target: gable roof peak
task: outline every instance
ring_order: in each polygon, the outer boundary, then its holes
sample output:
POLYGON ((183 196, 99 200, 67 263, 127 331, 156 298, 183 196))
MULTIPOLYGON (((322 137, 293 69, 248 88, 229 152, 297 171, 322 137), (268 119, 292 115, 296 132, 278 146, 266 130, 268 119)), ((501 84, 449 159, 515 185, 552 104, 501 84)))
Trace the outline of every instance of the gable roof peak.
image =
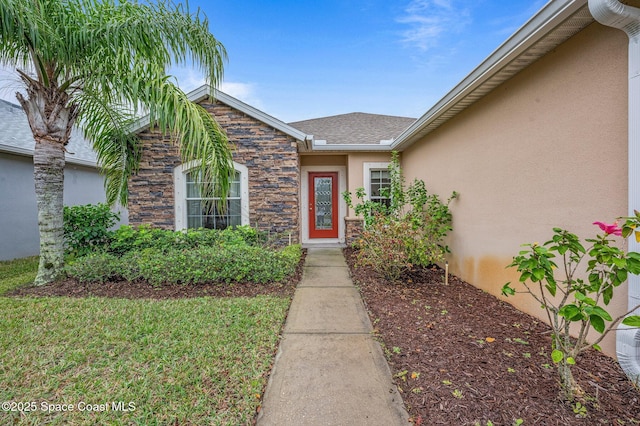
MULTIPOLYGON (((301 149, 306 150, 307 145, 312 137, 272 116, 249 105, 207 84, 205 84, 187 94, 187 98, 191 101, 197 103, 209 98, 216 100, 260 121, 292 137, 297 140, 301 149)), ((132 127, 131 132, 137 133, 149 127, 150 123, 149 116, 147 115, 137 121, 132 127)))

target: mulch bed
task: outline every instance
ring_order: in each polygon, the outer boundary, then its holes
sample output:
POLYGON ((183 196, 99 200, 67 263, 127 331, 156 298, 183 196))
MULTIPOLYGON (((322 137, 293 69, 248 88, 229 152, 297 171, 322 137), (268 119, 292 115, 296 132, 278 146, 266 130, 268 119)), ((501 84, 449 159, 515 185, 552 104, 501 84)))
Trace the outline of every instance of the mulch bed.
POLYGON ((556 370, 550 358, 551 347, 550 328, 538 319, 517 310, 510 305, 450 275, 449 286, 444 286, 444 272, 437 268, 416 270, 402 278, 403 284, 389 284, 367 268, 354 268, 353 249, 344 250, 354 280, 360 289, 376 332, 388 357, 390 366, 412 420, 417 425, 513 425, 517 419, 523 419, 522 425, 640 425, 640 390, 630 382, 615 360, 591 349, 578 358, 573 374, 585 394, 572 404, 559 399, 560 388, 556 370))

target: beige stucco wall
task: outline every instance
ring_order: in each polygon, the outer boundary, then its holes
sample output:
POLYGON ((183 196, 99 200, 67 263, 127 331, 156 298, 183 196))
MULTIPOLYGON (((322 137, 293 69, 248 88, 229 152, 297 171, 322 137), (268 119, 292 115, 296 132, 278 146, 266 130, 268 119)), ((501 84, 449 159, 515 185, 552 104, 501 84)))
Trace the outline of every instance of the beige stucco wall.
MULTIPOLYGON (((391 154, 388 152, 351 152, 348 157, 348 166, 347 171, 348 175, 347 180, 347 188, 352 193, 354 205, 358 201, 355 197, 356 189, 364 186, 364 178, 363 173, 364 167, 364 163, 389 162, 391 158, 391 154)), ((351 209, 349 209, 347 217, 355 216, 355 212, 351 209)))
POLYGON ((304 153, 306 154, 301 154, 300 158, 301 166, 343 166, 347 165, 347 155, 323 154, 308 154, 304 153))
MULTIPOLYGON (((591 222, 598 220, 608 222, 627 213, 627 40, 624 33, 594 23, 435 131, 403 152, 402 165, 408 182, 417 177, 426 181, 427 188, 445 197, 455 190, 461 194, 459 199, 453 202, 454 228, 449 244, 453 252, 449 259, 451 271, 465 280, 495 295, 499 295, 502 286, 506 281, 518 282, 516 271, 504 269, 523 243, 548 241, 555 226, 565 228, 583 237, 592 236, 598 230, 591 222)), ((542 317, 543 312, 537 303, 524 295, 505 299, 531 315, 542 317)), ((626 288, 620 290, 610 305, 610 313, 622 313, 627 305, 626 288)), ((610 334, 602 346, 606 353, 614 356, 615 338, 610 334)))

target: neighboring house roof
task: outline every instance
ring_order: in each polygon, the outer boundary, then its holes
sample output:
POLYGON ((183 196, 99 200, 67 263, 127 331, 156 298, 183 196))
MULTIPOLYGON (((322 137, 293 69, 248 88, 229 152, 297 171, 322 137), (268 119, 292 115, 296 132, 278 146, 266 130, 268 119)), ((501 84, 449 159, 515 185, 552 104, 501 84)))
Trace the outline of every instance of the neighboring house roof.
MULTIPOLYGON (((35 141, 25 113, 21 106, 0 99, 0 120, 3 124, 0 134, 0 152, 5 152, 27 156, 32 156, 34 151, 35 141)), ((76 128, 72 130, 70 141, 66 148, 67 152, 65 157, 67 162, 93 167, 96 167, 96 156, 89 141, 84 138, 81 131, 76 128)))
POLYGON ((392 149, 401 151, 437 128, 507 80, 592 23, 594 19, 588 9, 587 0, 555 0, 549 2, 475 69, 412 125, 398 136, 391 146, 392 149))
POLYGON ((371 114, 357 112, 344 114, 289 123, 293 127, 297 128, 308 134, 313 135, 313 150, 357 149, 362 148, 366 145, 379 145, 381 149, 387 149, 395 136, 399 134, 414 122, 416 118, 371 114))
MULTIPOLYGON (((206 84, 187 94, 188 99, 197 103, 210 97, 235 109, 264 123, 292 137, 298 141, 300 149, 304 151, 308 149, 311 136, 245 103, 206 84)), ((150 122, 148 114, 136 122, 132 128, 132 132, 136 133, 149 128, 150 122)))

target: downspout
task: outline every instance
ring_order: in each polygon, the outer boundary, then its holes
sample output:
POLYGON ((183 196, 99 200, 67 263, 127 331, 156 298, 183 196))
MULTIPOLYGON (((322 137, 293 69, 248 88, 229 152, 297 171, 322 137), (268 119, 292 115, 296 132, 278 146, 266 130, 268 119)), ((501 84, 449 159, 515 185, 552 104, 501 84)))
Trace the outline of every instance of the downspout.
MULTIPOLYGON (((629 64, 628 109, 628 216, 633 216, 634 209, 640 210, 640 63, 640 9, 623 4, 616 0, 589 0, 588 3, 591 14, 601 24, 622 30, 629 36, 628 62, 629 64)), ((636 383, 640 382, 640 329, 620 325, 617 331, 616 352, 619 363, 629 378, 636 383)), ((628 284, 628 310, 640 304, 640 275, 629 275, 628 284)), ((640 244, 636 242, 635 238, 629 238, 629 251, 640 252, 640 244)), ((635 313, 640 315, 640 308, 635 313)))

